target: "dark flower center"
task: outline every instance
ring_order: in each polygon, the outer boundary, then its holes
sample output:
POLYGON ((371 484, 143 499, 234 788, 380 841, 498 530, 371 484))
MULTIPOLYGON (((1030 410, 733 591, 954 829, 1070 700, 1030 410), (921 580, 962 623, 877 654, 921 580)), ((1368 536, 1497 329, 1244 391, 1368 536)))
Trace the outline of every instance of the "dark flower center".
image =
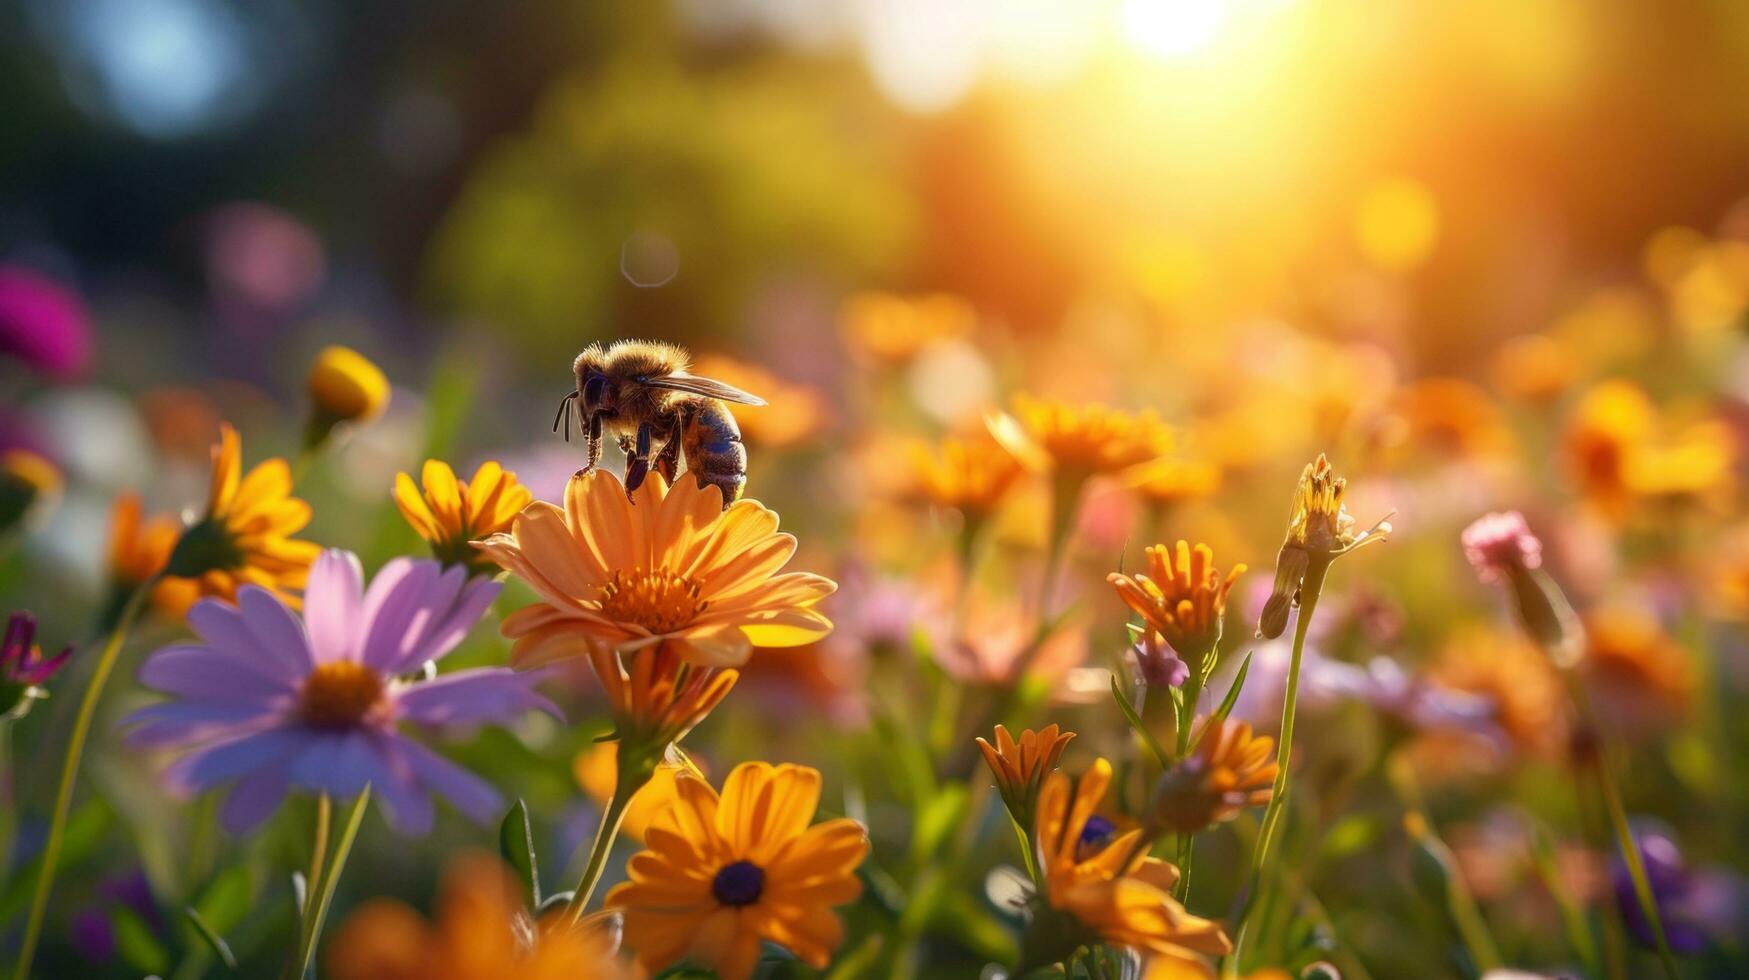
POLYGON ((713 896, 722 904, 730 906, 745 906, 757 902, 763 891, 765 876, 763 869, 749 861, 741 860, 724 866, 717 872, 712 885, 713 896))
POLYGON ((1081 846, 1095 850, 1102 848, 1110 839, 1116 828, 1110 820, 1102 816, 1096 814, 1089 817, 1084 825, 1079 842, 1081 846))

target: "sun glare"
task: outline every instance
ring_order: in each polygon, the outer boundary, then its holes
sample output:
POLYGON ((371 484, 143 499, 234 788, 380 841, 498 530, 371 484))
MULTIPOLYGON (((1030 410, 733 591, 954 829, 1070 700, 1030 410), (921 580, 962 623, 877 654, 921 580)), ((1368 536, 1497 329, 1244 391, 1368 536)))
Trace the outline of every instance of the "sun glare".
POLYGON ((1121 17, 1125 32, 1134 43, 1151 54, 1166 58, 1186 57, 1205 49, 1219 37, 1229 18, 1231 0, 1126 0, 1121 17))

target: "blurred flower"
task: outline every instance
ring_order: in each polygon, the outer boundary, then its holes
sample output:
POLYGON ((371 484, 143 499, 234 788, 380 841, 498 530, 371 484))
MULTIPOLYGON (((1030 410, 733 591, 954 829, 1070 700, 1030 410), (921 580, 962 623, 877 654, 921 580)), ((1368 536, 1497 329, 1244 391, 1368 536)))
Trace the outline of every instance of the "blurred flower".
POLYGON ((194 461, 205 459, 211 443, 212 433, 218 431, 222 421, 219 411, 212 398, 197 389, 180 387, 159 387, 143 393, 138 400, 153 446, 161 452, 179 459, 194 461))
POLYGON ((1529 635, 1543 646, 1559 667, 1571 666, 1582 652, 1583 629, 1560 586, 1541 569, 1541 541, 1533 535, 1520 512, 1490 513, 1469 524, 1461 536, 1466 556, 1483 582, 1500 582, 1511 596, 1520 620, 1529 635))
POLYGON ((1022 941, 1022 966, 1060 961, 1079 946, 1108 943, 1196 963, 1194 954, 1225 955, 1233 947, 1218 923, 1192 915, 1169 894, 1179 875, 1174 866, 1147 856, 1139 828, 1114 837, 1089 855, 1082 844, 1092 817, 1110 784, 1113 775, 1108 761, 1098 758, 1073 787, 1066 773, 1050 773, 1039 797, 1034 841, 1044 885, 1042 901, 1022 941))
POLYGON ((1173 431, 1150 409, 1135 415, 1098 404, 1076 405, 1022 395, 1016 396, 1013 414, 999 413, 989 418, 990 433, 1016 457, 1035 470, 1068 471, 1084 476, 1099 473, 1114 473, 1169 453, 1174 443, 1173 431))
MULTIPOLYGON (((1164 689, 1183 685, 1191 675, 1191 667, 1165 645, 1156 630, 1144 630, 1139 640, 1132 645, 1130 652, 1136 662, 1137 670, 1144 686, 1159 697, 1170 698, 1164 689)), ((1157 703, 1150 698, 1149 707, 1157 703)))
POLYGON ((1326 665, 1322 675, 1323 685, 1330 694, 1356 699, 1382 714, 1387 720, 1415 732, 1454 730, 1489 736, 1498 734, 1493 703, 1483 696, 1450 688, 1424 675, 1408 673, 1396 660, 1386 656, 1375 656, 1362 665, 1334 661, 1326 665))
POLYGON ((1232 587, 1247 567, 1237 564, 1223 579, 1215 566, 1212 548, 1200 543, 1193 548, 1187 541, 1179 540, 1174 551, 1163 545, 1152 545, 1145 550, 1148 572, 1130 575, 1111 573, 1106 578, 1127 606, 1142 617, 1145 627, 1160 634, 1199 679, 1206 674, 1221 636, 1227 598, 1232 587))
POLYGON ((809 573, 778 573, 797 548, 794 536, 778 532, 778 515, 755 500, 739 499, 723 509, 720 491, 685 479, 672 488, 654 474, 630 497, 616 476, 599 469, 576 475, 567 486, 564 509, 536 500, 513 521, 511 532, 492 535, 481 546, 486 555, 527 582, 543 599, 504 618, 502 632, 515 640, 513 657, 522 664, 540 663, 587 653, 589 637, 605 640, 624 653, 646 650, 673 651, 682 660, 705 667, 743 664, 754 646, 794 646, 824 637, 833 627, 814 606, 836 588, 831 580, 809 573))
MULTIPOLYGON (((1167 957, 1155 957, 1150 959, 1141 980, 1204 980, 1211 972, 1202 963, 1181 958, 1167 957)), ((1293 976, 1285 970, 1274 968, 1265 968, 1242 974, 1240 980, 1294 980, 1293 976)), ((1302 980, 1311 980, 1312 974, 1308 973, 1302 974, 1302 980)))
POLYGON ((62 490, 62 477, 58 468, 44 456, 28 449, 14 448, 0 452, 0 534, 9 531, 52 507, 62 490))
POLYGON ((666 755, 668 746, 678 742, 711 712, 734 686, 740 674, 735 670, 684 663, 678 650, 669 644, 624 655, 599 638, 589 639, 589 657, 604 690, 615 726, 614 735, 620 742, 636 750, 637 759, 628 758, 632 753, 622 750, 617 764, 622 768, 646 768, 652 770, 666 755))
MULTIPOLYGON (((678 804, 677 782, 681 773, 689 771, 687 763, 665 760, 657 765, 650 780, 634 794, 624 813, 620 831, 641 843, 645 833, 657 814, 678 804)), ((618 775, 617 760, 619 744, 611 741, 595 743, 577 754, 573 759, 572 772, 578 784, 597 804, 605 806, 614 793, 618 775)), ((703 773, 694 758, 687 760, 703 773)))
POLYGON ((389 382, 378 366, 354 349, 332 344, 320 351, 313 362, 307 380, 307 390, 312 402, 312 411, 305 437, 305 446, 319 445, 337 424, 365 422, 380 416, 387 407, 390 395, 389 382))
POLYGON ((1732 620, 1749 619, 1749 529, 1740 528, 1730 534, 1714 551, 1706 563, 1706 594, 1710 611, 1721 618, 1732 620))
POLYGON ((9 722, 22 717, 29 709, 32 701, 44 696, 40 687, 65 666, 73 651, 71 644, 57 654, 45 658, 35 639, 38 620, 29 612, 14 612, 8 620, 3 639, 0 643, 0 722, 9 722))
MULTIPOLYGON (((107 561, 109 579, 115 594, 122 597, 164 570, 182 530, 182 522, 169 515, 155 515, 148 519, 143 516, 143 505, 139 493, 127 492, 117 496, 112 506, 107 561)), ((167 615, 180 619, 200 597, 200 585, 191 579, 163 578, 153 588, 151 603, 167 615)))
POLYGON ((697 359, 689 370, 694 375, 718 380, 763 398, 766 403, 763 407, 736 407, 735 418, 747 442, 776 450, 792 446, 812 438, 822 431, 827 422, 829 410, 825 399, 815 387, 787 382, 761 366, 721 356, 704 356, 697 359))
POLYGON ((485 824, 500 815, 502 798, 490 785, 397 731, 402 720, 429 726, 503 724, 529 710, 559 711, 532 688, 538 676, 499 668, 468 669, 414 684, 400 679, 453 651, 488 608, 501 586, 429 560, 397 559, 382 568, 366 593, 358 558, 347 551, 324 551, 311 571, 302 620, 271 592, 251 585, 239 589, 236 606, 208 599, 194 605, 188 620, 203 642, 165 647, 148 656, 139 673, 142 684, 173 696, 174 700, 137 711, 124 719, 132 746, 183 750, 165 776, 172 788, 195 793, 240 776, 221 810, 223 824, 234 833, 246 832, 273 813, 291 786, 350 799, 370 784, 397 831, 422 835, 433 825, 432 791, 443 795, 470 818, 485 824))
POLYGON ((1473 460, 1499 460, 1510 456, 1514 448, 1512 433, 1500 411, 1484 390, 1472 382, 1457 378, 1426 378, 1403 386, 1394 393, 1391 408, 1404 423, 1403 437, 1406 448, 1442 459, 1455 455, 1473 460))
POLYGON ((1630 728, 1674 715, 1679 717, 1691 709, 1697 681, 1688 652, 1646 611, 1625 606, 1610 606, 1589 610, 1583 617, 1586 642, 1584 669, 1595 682, 1605 715, 1616 723, 1630 728))
POLYGON ((1020 462, 1004 447, 989 437, 947 437, 932 449, 919 441, 909 447, 918 493, 932 504, 961 511, 970 523, 984 518, 993 512, 1024 472, 1020 462))
POLYGON ((1388 272, 1405 273, 1421 265, 1431 253, 1439 238, 1440 216, 1437 201, 1427 185, 1411 178, 1398 176, 1380 180, 1369 187, 1357 206, 1353 222, 1355 239, 1365 257, 1373 264, 1388 272))
POLYGON ((1516 511, 1487 514, 1471 523, 1464 531, 1461 538, 1466 557, 1482 582, 1496 582, 1508 578, 1514 568, 1535 569, 1541 566, 1542 543, 1530 530, 1522 514, 1516 511))
POLYGON ((1274 738, 1254 735, 1251 726, 1236 719, 1204 719, 1191 752, 1160 777, 1153 790, 1146 817, 1147 825, 1158 833, 1196 834, 1216 823, 1229 821, 1245 808, 1267 804, 1272 795, 1278 766, 1273 760, 1274 738))
POLYGON ((1636 498, 1702 500, 1729 487, 1735 446, 1727 428, 1715 420, 1700 421, 1681 428, 1669 428, 1643 390, 1629 380, 1611 379, 1592 387, 1578 403, 1563 435, 1569 472, 1587 499, 1612 521, 1626 518, 1636 498))
POLYGON ((93 343, 92 330, 84 303, 72 290, 30 269, 16 265, 0 265, 0 353, 10 354, 46 375, 60 379, 70 379, 83 373, 91 357, 93 343))
POLYGON ((1520 749, 1532 755, 1547 756, 1565 745, 1568 728, 1565 691, 1552 663, 1541 651, 1515 634, 1489 629, 1456 630, 1431 668, 1432 677, 1448 687, 1482 696, 1494 704, 1496 723, 1520 749))
POLYGON ((981 737, 975 739, 996 781, 997 788, 1010 815, 1019 826, 1030 829, 1034 823, 1034 810, 1039 791, 1046 776, 1055 769, 1062 752, 1076 736, 1052 724, 1039 731, 1025 730, 1017 742, 1001 724, 994 728, 995 746, 981 737))
POLYGON ((292 313, 320 286, 327 268, 322 242, 309 227, 279 208, 255 202, 240 202, 218 206, 205 219, 204 259, 214 305, 224 320, 250 327, 263 320, 276 321, 292 313))
POLYGON ((858 646, 854 638, 843 634, 841 622, 833 633, 819 641, 791 647, 756 648, 741 669, 741 691, 762 703, 765 715, 778 722, 806 722, 822 713, 833 723, 853 728, 867 719, 866 676, 867 650, 858 646))
POLYGON ((393 494, 396 504, 409 525, 432 546, 433 555, 445 564, 465 566, 470 575, 493 573, 497 566, 470 543, 509 530, 514 517, 534 499, 530 491, 517 482, 516 474, 504 470, 496 461, 483 462, 467 482, 458 481, 448 463, 428 458, 421 472, 422 491, 405 472, 397 473, 393 494))
POLYGON ((1278 555, 1274 587, 1262 610, 1258 631, 1261 638, 1277 638, 1285 629, 1290 609, 1300 604, 1302 583, 1314 576, 1320 587, 1325 568, 1334 559, 1373 542, 1382 540, 1392 531, 1388 520, 1381 520, 1366 532, 1354 532, 1355 520, 1346 510, 1343 501, 1346 479, 1336 476, 1326 457, 1322 454, 1303 471, 1296 488, 1286 539, 1278 555))
POLYGON ((957 630, 936 637, 933 646, 936 662, 950 676, 962 683, 1004 688, 1024 681, 1056 689, 1067 674, 1087 658, 1086 624, 1073 616, 1051 625, 1050 630, 1042 632, 1037 617, 1026 610, 1017 598, 994 599, 976 592, 965 601, 957 630))
POLYGON ((839 319, 842 335, 851 351, 876 361, 900 362, 910 359, 931 343, 968 336, 976 323, 976 311, 964 299, 948 294, 906 296, 876 292, 864 292, 852 296, 844 302, 839 319))
POLYGON ((652 972, 684 960, 713 970, 724 980, 749 980, 766 941, 782 945, 814 969, 824 969, 844 937, 844 926, 831 908, 859 897, 862 885, 855 872, 868 853, 869 843, 862 825, 844 817, 809 827, 819 801, 821 778, 817 769, 750 761, 734 768, 720 798, 705 781, 689 775, 679 777, 677 804, 656 815, 648 848, 628 862, 628 881, 612 889, 606 906, 623 910, 626 944, 635 950, 640 964, 652 972))
POLYGON ((1564 341, 1546 334, 1533 333, 1513 337, 1501 345, 1492 358, 1491 375, 1495 385, 1509 397, 1532 401, 1549 401, 1568 390, 1580 374, 1574 353, 1564 341))
POLYGON ((1218 465, 1201 459, 1171 458, 1164 457, 1139 464, 1123 472, 1124 483, 1153 504, 1169 506, 1212 497, 1220 488, 1222 481, 1221 469, 1218 465))
POLYGON ((240 584, 259 585, 295 608, 299 600, 286 594, 288 589, 303 588, 311 564, 322 549, 315 543, 290 539, 310 521, 311 507, 292 495, 292 474, 286 460, 276 457, 256 465, 247 475, 241 475, 241 447, 237 432, 228 424, 222 426, 220 442, 212 450, 213 465, 206 515, 183 532, 166 565, 167 575, 196 580, 201 596, 235 600, 240 584))
POLYGON ((453 863, 445 875, 438 900, 437 922, 429 922, 399 901, 377 897, 358 906, 339 927, 327 944, 324 974, 339 980, 622 980, 635 980, 638 972, 617 956, 611 933, 586 922, 582 928, 566 927, 554 918, 534 924, 523 910, 519 884, 495 858, 472 854, 453 863))
MULTIPOLYGON (((1645 867, 1646 875, 1671 950, 1688 955, 1701 953, 1714 943, 1740 936, 1749 902, 1749 891, 1738 876, 1722 869, 1690 868, 1675 841, 1666 832, 1644 826, 1636 828, 1634 833, 1645 867)), ((1649 948, 1655 945, 1654 935, 1639 902, 1625 861, 1619 855, 1611 857, 1610 875, 1617 906, 1635 940, 1649 948)))

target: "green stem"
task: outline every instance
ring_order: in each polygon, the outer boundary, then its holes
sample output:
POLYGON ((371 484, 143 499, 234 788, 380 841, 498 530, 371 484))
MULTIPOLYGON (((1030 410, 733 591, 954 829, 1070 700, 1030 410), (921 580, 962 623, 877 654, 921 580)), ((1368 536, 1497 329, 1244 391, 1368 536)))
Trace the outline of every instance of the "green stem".
POLYGON ((135 588, 100 654, 94 672, 81 701, 64 759, 53 813, 13 980, 28 980, 35 951, 40 938, 63 844, 73 794, 83 753, 102 693, 117 662, 128 631, 157 581, 156 576, 135 588))
POLYGON ((1671 980, 1678 980, 1679 975, 1647 874, 1638 841, 1633 836, 1619 787, 1614 780, 1607 747, 1595 762, 1596 775, 1606 803, 1608 815, 1627 866, 1642 913, 1650 926, 1665 975, 1671 980))
MULTIPOLYGON (((563 913, 563 922, 568 926, 574 926, 580 919, 602 875, 631 799, 651 779, 647 769, 635 767, 630 773, 622 766, 612 795, 597 829, 589 860, 574 892, 563 913), (642 779, 636 778, 639 772, 643 772, 642 779)), ((622 743, 620 750, 622 754, 627 750, 622 743)))
POLYGON ((1033 851, 1029 833, 1022 827, 1020 823, 1011 817, 1011 824, 1015 831, 1019 844, 1024 866, 1035 888, 1042 891, 1044 886, 1033 851))
POLYGON ((306 900, 300 912, 300 926, 308 922, 313 911, 317 887, 323 873, 332 819, 332 802, 330 796, 325 792, 320 795, 318 802, 310 866, 306 879, 306 900))
MULTIPOLYGON (((297 971, 291 975, 299 980, 307 976, 321 937, 323 924, 371 796, 371 789, 368 783, 352 805, 332 859, 328 864, 319 887, 312 881, 307 901, 310 912, 305 916, 298 952, 292 963, 297 971)), ((325 793, 321 801, 328 803, 325 793)))
POLYGON ((1297 702, 1305 642, 1328 568, 1328 562, 1316 562, 1307 567, 1300 591, 1300 601, 1284 698, 1277 757, 1277 772, 1270 800, 1266 808, 1253 858, 1245 902, 1240 912, 1231 963, 1239 963, 1247 935, 1248 918, 1258 899, 1275 835, 1285 806, 1289 784, 1288 778, 1297 709, 1297 702))

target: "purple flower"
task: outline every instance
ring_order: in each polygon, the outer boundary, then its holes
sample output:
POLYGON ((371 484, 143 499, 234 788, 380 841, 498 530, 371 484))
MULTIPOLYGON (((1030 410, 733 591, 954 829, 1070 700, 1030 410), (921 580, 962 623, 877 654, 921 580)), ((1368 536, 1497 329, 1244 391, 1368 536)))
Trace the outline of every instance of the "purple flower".
POLYGON ((0 352, 12 354, 44 373, 59 378, 70 378, 82 373, 91 355, 91 330, 85 306, 74 292, 24 266, 0 266, 0 352))
POLYGON ((1377 656, 1362 665, 1334 662, 1325 665, 1323 680, 1327 690, 1359 700, 1398 723, 1416 730, 1461 730, 1501 739, 1502 735, 1495 722, 1496 711, 1492 700, 1472 693, 1447 688, 1424 677, 1409 674, 1399 663, 1389 657, 1377 656))
POLYGON ((36 617, 27 612, 14 612, 9 620, 0 647, 0 718, 21 714, 31 701, 39 696, 37 687, 46 682, 65 665, 72 652, 71 645, 52 657, 44 657, 40 648, 34 642, 37 625, 36 617))
POLYGON ((395 559, 364 590, 359 562, 349 551, 327 550, 309 574, 302 620, 267 590, 245 585, 235 606, 216 600, 201 601, 189 613, 189 622, 204 642, 166 647, 152 654, 140 670, 141 682, 176 698, 127 717, 131 745, 188 750, 167 769, 166 782, 175 790, 193 794, 235 780, 222 811, 223 824, 234 833, 246 832, 272 814, 291 787, 350 799, 370 784, 395 829, 415 836, 433 825, 432 792, 442 795, 468 817, 485 824, 499 815, 503 801, 489 784, 400 733, 403 719, 428 726, 502 724, 528 710, 559 711, 532 688, 539 676, 500 668, 466 669, 421 682, 405 679, 453 649, 485 612, 501 586, 431 560, 395 559))
POLYGON ((1146 632, 1140 640, 1132 644, 1131 651, 1144 684, 1150 689, 1163 692, 1165 688, 1182 686, 1190 675, 1190 667, 1167 645, 1161 642, 1151 630, 1146 632))
POLYGON ((1461 540, 1466 556, 1483 582, 1492 582, 1501 579, 1514 568, 1534 569, 1541 565, 1542 543, 1530 530, 1521 512, 1511 511, 1487 514, 1471 523, 1462 533, 1461 540))
MULTIPOLYGON (((1710 938, 1736 936, 1744 923, 1745 898, 1749 898, 1742 881, 1730 873, 1707 868, 1693 869, 1687 865, 1676 842, 1663 831, 1642 825, 1634 830, 1645 865, 1648 880, 1671 950, 1685 954, 1699 953, 1708 946, 1710 938)), ((1626 862, 1618 855, 1611 859, 1611 879, 1616 899, 1630 932, 1643 946, 1654 946, 1656 939, 1641 909, 1626 862)))

